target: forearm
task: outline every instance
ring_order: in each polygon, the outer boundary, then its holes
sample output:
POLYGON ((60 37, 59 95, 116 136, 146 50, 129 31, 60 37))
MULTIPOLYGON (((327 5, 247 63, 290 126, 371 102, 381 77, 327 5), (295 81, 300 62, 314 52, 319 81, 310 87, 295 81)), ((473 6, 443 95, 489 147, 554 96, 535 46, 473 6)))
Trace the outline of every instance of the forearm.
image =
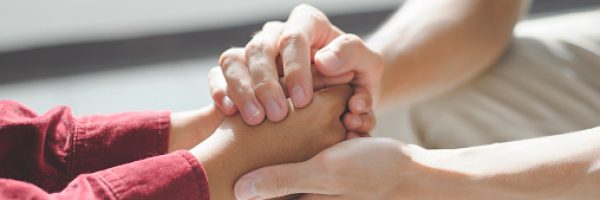
POLYGON ((591 129, 555 136, 489 145, 455 150, 431 150, 429 159, 420 160, 424 165, 448 174, 461 174, 469 179, 462 179, 471 184, 462 185, 464 192, 470 194, 475 199, 489 198, 506 199, 595 199, 600 195, 599 189, 600 185, 600 127, 591 129))
POLYGON ((382 27, 369 38, 368 42, 371 47, 382 54, 386 63, 382 83, 380 105, 392 104, 397 105, 413 103, 445 92, 468 80, 483 71, 497 59, 507 44, 519 13, 520 1, 455 0, 416 0, 408 2, 382 27))
POLYGON ((210 136, 221 123, 224 117, 222 113, 212 104, 210 105, 198 110, 174 113, 170 115, 171 123, 169 130, 169 139, 168 152, 172 152, 178 150, 188 150, 196 145, 210 136))
POLYGON ((0 199, 22 200, 27 199, 50 200, 95 199, 118 199, 122 200, 135 199, 184 199, 209 200, 207 179, 202 167, 192 155, 184 151, 174 153, 153 157, 95 172, 81 175, 71 181, 69 185, 56 191, 51 192, 31 183, 0 177, 0 199))
POLYGON ((150 156, 163 154, 166 152, 169 126, 169 112, 133 112, 108 115, 97 115, 77 117, 72 114, 70 108, 64 106, 55 108, 42 115, 37 114, 28 108, 16 102, 10 101, 0 101, 0 177, 16 179, 33 183, 48 191, 56 191, 64 187, 71 179, 80 174, 91 172, 142 159, 150 156))

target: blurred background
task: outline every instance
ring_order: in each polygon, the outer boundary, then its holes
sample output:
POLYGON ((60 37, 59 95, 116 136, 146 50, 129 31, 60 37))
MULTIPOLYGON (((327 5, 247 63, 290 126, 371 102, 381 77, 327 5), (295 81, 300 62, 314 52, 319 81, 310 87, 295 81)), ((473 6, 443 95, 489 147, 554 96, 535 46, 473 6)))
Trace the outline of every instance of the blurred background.
MULTIPOLYGON (((72 106, 75 114, 109 113, 142 110, 168 110, 179 111, 199 108, 211 102, 206 85, 208 70, 217 64, 219 54, 232 46, 244 46, 254 32, 260 29, 266 21, 285 19, 293 7, 301 3, 308 3, 322 10, 330 17, 331 21, 345 31, 365 36, 377 28, 395 10, 403 3, 398 0, 369 0, 359 1, 339 0, 317 1, 284 1, 270 0, 236 1, 231 0, 211 1, 173 0, 169 1, 121 0, 88 1, 74 0, 35 1, 19 0, 0 0, 0 99, 12 99, 23 103, 42 113, 57 105, 72 106)), ((533 19, 600 6, 600 0, 541 0, 534 2, 526 18, 533 19)))

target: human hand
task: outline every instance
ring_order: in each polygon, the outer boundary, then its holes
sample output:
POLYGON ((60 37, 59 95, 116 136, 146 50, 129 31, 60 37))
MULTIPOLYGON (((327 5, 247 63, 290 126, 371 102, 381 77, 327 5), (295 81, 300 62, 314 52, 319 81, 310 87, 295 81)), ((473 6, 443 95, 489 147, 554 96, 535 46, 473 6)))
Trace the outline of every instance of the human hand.
POLYGON ((460 175, 445 174, 431 169, 425 164, 430 155, 426 150, 414 145, 407 145, 393 139, 381 138, 356 138, 343 142, 323 151, 309 160, 304 162, 265 167, 251 172, 241 177, 236 183, 235 190, 237 199, 268 199, 291 194, 308 193, 299 199, 443 199, 443 192, 447 192, 441 183, 447 184, 460 175), (433 175, 439 172, 438 176, 433 175))
POLYGON ((368 133, 374 126, 374 121, 368 121, 366 116, 371 114, 372 103, 377 101, 381 76, 383 71, 383 60, 381 56, 367 47, 359 37, 351 34, 346 34, 330 23, 327 17, 317 9, 307 5, 300 5, 293 10, 286 22, 267 22, 262 29, 243 49, 237 48, 230 49, 222 54, 220 60, 224 82, 217 72, 213 72, 209 77, 211 95, 216 105, 227 115, 234 115, 239 109, 245 122, 251 125, 256 125, 263 121, 266 116, 271 122, 277 122, 283 120, 289 111, 286 105, 286 92, 289 92, 294 108, 302 108, 309 104, 313 96, 313 89, 343 83, 351 83, 355 88, 355 92, 349 102, 349 113, 344 116, 344 125, 351 131, 362 133, 368 133), (322 78, 317 78, 314 74, 320 74, 322 78), (282 77, 284 85, 279 84, 282 77))
POLYGON ((270 165, 303 161, 308 159, 322 150, 331 146, 345 139, 345 130, 339 118, 345 110, 345 105, 352 92, 349 86, 343 85, 331 87, 315 92, 315 97, 310 105, 302 109, 294 109, 290 107, 290 114, 286 120, 278 123, 266 122, 254 127, 247 126, 239 115, 226 118, 214 134, 194 148, 190 152, 195 155, 202 164, 208 176, 210 193, 213 199, 234 199, 233 189, 235 181, 242 175, 254 169, 270 165))
POLYGON ((212 104, 199 110, 180 112, 171 114, 171 123, 169 133, 168 152, 184 149, 186 150, 190 149, 211 135, 221 123, 224 117, 224 115, 212 104))

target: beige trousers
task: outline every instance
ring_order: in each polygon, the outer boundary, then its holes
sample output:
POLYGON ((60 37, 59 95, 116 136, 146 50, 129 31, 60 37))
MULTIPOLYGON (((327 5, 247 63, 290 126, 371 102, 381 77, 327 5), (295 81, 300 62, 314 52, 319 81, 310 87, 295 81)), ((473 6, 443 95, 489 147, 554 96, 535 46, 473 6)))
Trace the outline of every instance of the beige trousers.
POLYGON ((477 78, 461 87, 435 99, 407 108, 403 108, 385 113, 378 113, 378 124, 373 135, 392 137, 408 143, 418 144, 428 148, 455 148, 558 134, 594 127, 600 125, 600 9, 590 10, 522 21, 515 27, 515 36, 505 53, 494 66, 477 78))

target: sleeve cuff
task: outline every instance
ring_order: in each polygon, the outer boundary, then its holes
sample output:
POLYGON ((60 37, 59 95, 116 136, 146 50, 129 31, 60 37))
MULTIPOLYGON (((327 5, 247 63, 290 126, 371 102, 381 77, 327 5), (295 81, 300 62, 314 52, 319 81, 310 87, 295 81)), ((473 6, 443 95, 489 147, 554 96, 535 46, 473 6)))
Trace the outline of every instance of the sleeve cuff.
POLYGON ((209 200, 208 180, 202 165, 189 152, 181 150, 170 154, 149 158, 95 173, 107 186, 117 199, 180 199, 209 200))
POLYGON ((167 152, 170 123, 170 113, 166 111, 162 112, 138 112, 124 113, 112 115, 99 115, 84 117, 77 119, 77 123, 72 132, 71 143, 71 169, 74 174, 86 173, 100 170, 149 157, 163 154, 167 152))

